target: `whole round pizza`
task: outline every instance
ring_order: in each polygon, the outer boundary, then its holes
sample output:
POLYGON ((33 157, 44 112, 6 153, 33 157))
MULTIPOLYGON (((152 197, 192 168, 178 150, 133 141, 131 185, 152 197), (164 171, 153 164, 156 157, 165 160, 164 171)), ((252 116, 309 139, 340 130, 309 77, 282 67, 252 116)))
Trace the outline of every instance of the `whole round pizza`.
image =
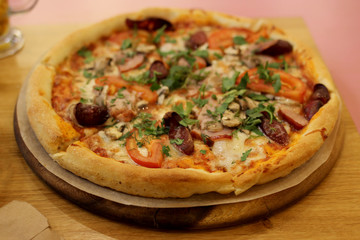
POLYGON ((63 168, 96 184, 133 195, 157 198, 177 197, 182 198, 210 192, 239 194, 257 184, 262 184, 287 175, 310 159, 319 149, 332 131, 338 118, 339 100, 333 83, 323 63, 310 51, 288 36, 283 31, 264 21, 230 16, 218 13, 195 10, 163 9, 153 8, 134 13, 117 16, 73 33, 48 52, 35 68, 29 80, 26 97, 28 118, 39 141, 52 158, 63 168))

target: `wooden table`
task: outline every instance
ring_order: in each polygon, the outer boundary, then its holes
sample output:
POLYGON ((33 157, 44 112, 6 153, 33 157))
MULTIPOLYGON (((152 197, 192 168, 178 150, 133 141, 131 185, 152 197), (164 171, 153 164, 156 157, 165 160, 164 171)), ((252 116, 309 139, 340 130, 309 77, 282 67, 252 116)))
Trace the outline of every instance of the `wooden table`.
MULTIPOLYGON (((308 239, 359 239, 360 227, 360 137, 350 116, 344 105, 342 114, 342 124, 345 131, 345 136, 343 149, 335 166, 326 179, 315 189, 306 196, 293 205, 286 208, 269 217, 244 225, 234 227, 208 230, 156 230, 112 221, 90 213, 61 197, 36 176, 28 166, 22 156, 15 141, 13 130, 13 112, 21 86, 34 65, 44 52, 69 33, 81 26, 69 25, 50 26, 43 25, 39 26, 25 26, 20 28, 26 37, 26 44, 24 49, 15 56, 0 60, 0 124, 1 130, 0 141, 1 145, 0 172, 0 207, 13 200, 27 201, 47 217, 53 230, 66 239, 141 239, 145 238, 164 239, 172 238, 179 239, 308 239)), ((287 30, 315 49, 314 44, 301 18, 271 19, 275 24, 287 30)))

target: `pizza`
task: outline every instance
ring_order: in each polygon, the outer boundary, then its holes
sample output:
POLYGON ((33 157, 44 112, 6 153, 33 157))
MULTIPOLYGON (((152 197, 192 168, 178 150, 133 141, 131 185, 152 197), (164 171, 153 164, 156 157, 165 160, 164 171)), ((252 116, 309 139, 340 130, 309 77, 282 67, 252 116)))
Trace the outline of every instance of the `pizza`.
POLYGON ((31 126, 39 141, 51 157, 63 168, 98 185, 133 195, 156 198, 185 198, 193 195, 214 192, 221 194, 240 194, 255 185, 262 184, 287 175, 310 159, 317 152, 334 128, 339 112, 339 98, 330 76, 321 60, 309 50, 275 26, 262 20, 230 16, 224 14, 199 10, 185 10, 152 8, 133 13, 117 16, 78 31, 67 37, 46 54, 35 68, 29 79, 27 91, 27 113, 31 126))

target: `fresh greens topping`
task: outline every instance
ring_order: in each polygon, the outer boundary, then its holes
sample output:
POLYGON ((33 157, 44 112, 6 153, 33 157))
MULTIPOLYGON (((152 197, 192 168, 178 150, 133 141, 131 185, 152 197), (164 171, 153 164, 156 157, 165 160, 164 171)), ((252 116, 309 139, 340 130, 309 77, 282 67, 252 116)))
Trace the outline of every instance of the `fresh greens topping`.
POLYGON ((233 39, 234 44, 237 45, 241 45, 246 44, 248 43, 244 37, 240 36, 235 36, 233 39))
POLYGON ((149 136, 153 136, 157 137, 166 134, 168 134, 169 129, 165 126, 164 122, 163 122, 159 125, 156 120, 151 120, 152 115, 148 113, 144 114, 139 114, 137 118, 142 120, 138 123, 134 124, 134 127, 138 129, 139 137, 143 137, 144 135, 149 136))
POLYGON ((167 156, 168 157, 172 156, 170 154, 170 147, 165 145, 162 146, 162 151, 163 155, 167 156))
POLYGON ((207 104, 208 102, 208 100, 207 99, 203 99, 205 94, 206 89, 206 85, 204 84, 202 84, 199 90, 200 94, 199 94, 198 98, 192 98, 193 102, 199 107, 201 108, 207 104))
POLYGON ((218 59, 222 59, 224 57, 222 55, 216 52, 212 54, 218 59))
POLYGON ((121 50, 124 50, 132 47, 132 43, 130 39, 124 39, 121 46, 121 50))
POLYGON ((265 42, 272 40, 273 39, 262 37, 264 36, 260 36, 256 42, 256 43, 260 43, 265 42))
POLYGON ((209 54, 207 50, 194 50, 196 51, 192 52, 192 55, 195 56, 201 57, 204 58, 208 58, 209 54))
POLYGON ((276 94, 281 88, 281 82, 280 75, 278 74, 273 74, 273 72, 272 71, 268 69, 269 65, 267 61, 265 65, 266 66, 260 65, 258 66, 257 73, 259 74, 259 78, 264 80, 266 84, 267 83, 271 83, 274 88, 276 94))
POLYGON ((202 154, 206 154, 206 150, 200 150, 201 155, 202 154))
POLYGON ((179 123, 184 126, 186 127, 190 125, 193 125, 198 123, 198 120, 196 119, 190 119, 189 117, 193 107, 194 107, 193 103, 188 101, 187 103, 186 101, 186 106, 185 110, 182 103, 181 103, 172 107, 172 110, 178 114, 182 119, 179 123))
POLYGON ((275 109, 273 105, 271 104, 270 104, 266 106, 261 103, 256 108, 250 109, 246 111, 247 118, 242 122, 241 128, 244 129, 251 131, 260 136, 264 135, 263 134, 258 128, 257 126, 261 123, 261 119, 264 115, 264 113, 266 113, 270 119, 270 124, 275 118, 274 113, 275 109))
POLYGON ((156 44, 160 42, 161 37, 164 33, 165 29, 166 29, 167 25, 163 25, 160 29, 157 30, 155 35, 153 39, 153 43, 157 43, 156 44))
POLYGON ((184 84, 187 78, 187 77, 191 71, 191 69, 190 67, 182 66, 177 66, 175 65, 170 68, 169 74, 166 78, 161 81, 162 84, 168 87, 169 87, 170 90, 174 90, 182 87, 184 84))
POLYGON ((249 78, 247 71, 243 77, 242 77, 240 82, 237 88, 240 89, 246 89, 247 83, 250 81, 249 78))
POLYGON ((247 96, 256 101, 268 101, 269 99, 269 98, 261 94, 252 93, 248 93, 250 94, 247 94, 247 96))
POLYGON ((249 155, 252 150, 252 148, 248 149, 247 151, 243 152, 243 153, 241 157, 241 161, 245 161, 249 155))
POLYGON ((77 53, 77 54, 85 59, 84 62, 85 64, 86 62, 86 64, 91 62, 95 59, 92 54, 92 51, 85 47, 81 48, 77 53))
POLYGON ((175 139, 170 139, 170 143, 172 144, 181 145, 184 141, 184 139, 177 138, 175 139))
POLYGON ((125 80, 131 82, 135 82, 143 85, 147 84, 151 84, 150 90, 155 91, 159 89, 160 87, 156 79, 156 73, 151 79, 150 76, 150 71, 147 71, 142 74, 137 75, 128 77, 123 74, 121 74, 121 77, 125 80))
POLYGON ((223 78, 222 81, 222 91, 223 93, 228 91, 235 86, 236 79, 238 78, 239 74, 240 73, 236 71, 232 76, 231 78, 227 77, 223 78))

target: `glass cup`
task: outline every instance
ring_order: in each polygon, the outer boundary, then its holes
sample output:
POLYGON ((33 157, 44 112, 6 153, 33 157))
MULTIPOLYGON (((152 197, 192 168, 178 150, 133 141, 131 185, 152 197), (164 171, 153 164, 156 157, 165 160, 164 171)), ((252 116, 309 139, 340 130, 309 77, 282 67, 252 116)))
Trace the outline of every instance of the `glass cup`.
POLYGON ((32 10, 35 6, 38 0, 24 1, 23 6, 19 6, 19 9, 13 9, 9 7, 8 0, 0 0, 0 59, 14 54, 22 48, 24 44, 24 39, 20 30, 10 26, 9 20, 9 16, 19 13, 23 13, 32 10))

